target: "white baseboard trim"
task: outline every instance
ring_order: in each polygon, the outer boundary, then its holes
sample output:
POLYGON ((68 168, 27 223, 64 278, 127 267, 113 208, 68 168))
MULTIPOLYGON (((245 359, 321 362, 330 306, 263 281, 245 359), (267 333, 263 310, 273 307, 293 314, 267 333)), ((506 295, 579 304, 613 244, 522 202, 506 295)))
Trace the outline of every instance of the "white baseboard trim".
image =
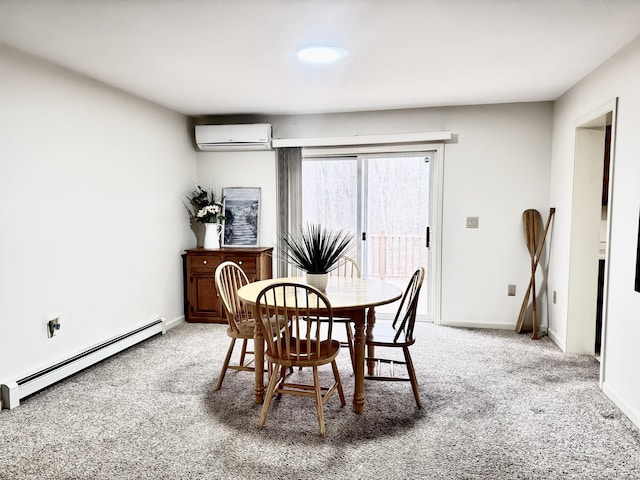
POLYGON ((185 321, 185 317, 186 316, 182 315, 180 316, 173 319, 174 320, 165 321, 164 326, 165 324, 165 331, 167 331, 180 325, 184 323, 185 321))
POLYGON ((552 329, 549 329, 547 333, 549 337, 562 351, 566 353, 566 343, 562 341, 556 331, 552 329))
POLYGON ((21 400, 88 367, 92 366, 131 347, 159 334, 163 334, 165 330, 165 320, 158 316, 155 320, 105 340, 59 361, 55 361, 40 369, 22 377, 14 379, 0 385, 0 394, 3 408, 13 409, 19 406, 21 400))
POLYGON ((609 386, 607 382, 604 382, 602 388, 604 393, 635 425, 636 427, 640 428, 640 413, 631 407, 611 388, 609 386))
POLYGON ((482 329, 490 329, 511 330, 515 330, 515 325, 509 324, 502 324, 482 323, 470 322, 446 320, 442 319, 440 323, 441 326, 457 327, 461 328, 482 329))

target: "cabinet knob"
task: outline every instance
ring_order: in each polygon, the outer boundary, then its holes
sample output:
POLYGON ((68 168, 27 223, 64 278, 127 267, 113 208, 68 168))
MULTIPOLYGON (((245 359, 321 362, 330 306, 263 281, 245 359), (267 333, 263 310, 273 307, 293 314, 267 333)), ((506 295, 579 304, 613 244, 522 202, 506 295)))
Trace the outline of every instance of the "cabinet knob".
POLYGON ((207 260, 204 260, 203 263, 204 264, 206 265, 208 263, 207 260))
POLYGON ((244 262, 240 260, 238 263, 240 265, 244 264, 242 263, 244 262))

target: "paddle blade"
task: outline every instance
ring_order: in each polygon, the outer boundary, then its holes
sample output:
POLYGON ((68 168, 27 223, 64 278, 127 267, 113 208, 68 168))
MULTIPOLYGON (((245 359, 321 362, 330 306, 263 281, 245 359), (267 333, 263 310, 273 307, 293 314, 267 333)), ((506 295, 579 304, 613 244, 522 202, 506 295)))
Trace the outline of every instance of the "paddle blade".
POLYGON ((534 257, 540 240, 542 218, 540 213, 534 209, 528 209, 523 212, 523 220, 525 239, 527 247, 532 258, 534 257))

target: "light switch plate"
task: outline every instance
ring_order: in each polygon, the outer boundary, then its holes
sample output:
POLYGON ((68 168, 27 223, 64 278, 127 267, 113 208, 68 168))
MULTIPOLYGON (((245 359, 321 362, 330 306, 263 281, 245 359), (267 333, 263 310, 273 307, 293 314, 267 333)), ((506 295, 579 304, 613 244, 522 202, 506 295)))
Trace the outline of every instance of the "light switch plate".
POLYGON ((466 217, 466 228, 478 228, 479 222, 479 217, 466 217))

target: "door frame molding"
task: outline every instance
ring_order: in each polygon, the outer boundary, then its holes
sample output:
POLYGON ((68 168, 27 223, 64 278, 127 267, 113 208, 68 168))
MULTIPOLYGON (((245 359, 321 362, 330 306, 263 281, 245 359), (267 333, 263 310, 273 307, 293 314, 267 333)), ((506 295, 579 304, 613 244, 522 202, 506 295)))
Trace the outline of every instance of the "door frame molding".
MULTIPOLYGON (((577 305, 586 298, 595 298, 596 285, 585 285, 579 280, 584 276, 583 265, 594 260, 591 248, 586 243, 594 241, 584 235, 580 225, 584 223, 583 208, 578 208, 579 197, 588 186, 588 180, 580 172, 581 163, 586 157, 581 148, 580 142, 589 130, 602 131, 603 140, 607 117, 611 115, 611 128, 608 194, 608 211, 605 238, 605 251, 604 255, 605 265, 603 283, 602 318, 602 328, 600 358, 600 387, 603 384, 606 358, 606 329, 607 324, 610 244, 613 204, 613 185, 615 158, 615 142, 618 98, 614 98, 579 118, 574 122, 575 128, 574 165, 573 182, 569 266, 565 348, 568 353, 578 353, 595 354, 595 315, 585 315, 578 309, 571 307, 577 305), (580 331, 593 330, 594 338, 591 342, 591 335, 580 338, 580 331)), ((598 177, 602 184, 602 171, 598 177)), ((592 268, 597 271, 597 261, 592 268)), ((592 164, 590 172, 595 168, 592 164)), ((589 194, 596 195, 592 190, 589 194)))
POLYGON ((430 225, 431 229, 432 246, 429 255, 429 278, 427 282, 428 288, 427 293, 429 296, 428 303, 430 311, 430 316, 434 324, 441 325, 442 274, 442 236, 443 214, 444 170, 444 143, 433 144, 435 155, 434 161, 430 165, 430 207, 431 211, 429 216, 430 220, 434 222, 434 225, 430 225))

